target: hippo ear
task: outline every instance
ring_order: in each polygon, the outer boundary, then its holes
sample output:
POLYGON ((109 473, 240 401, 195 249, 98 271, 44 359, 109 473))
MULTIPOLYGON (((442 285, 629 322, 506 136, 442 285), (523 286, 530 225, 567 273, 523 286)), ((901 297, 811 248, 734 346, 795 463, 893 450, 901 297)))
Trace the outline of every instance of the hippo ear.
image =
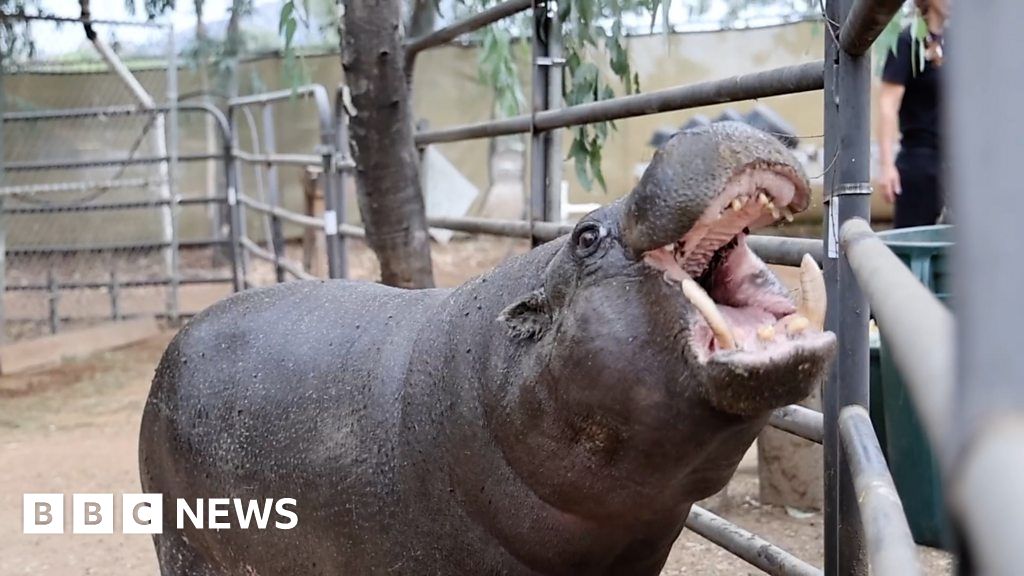
POLYGON ((551 324, 551 316, 543 289, 539 289, 528 294, 507 307, 499 314, 498 321, 505 323, 511 336, 518 339, 539 339, 551 324))

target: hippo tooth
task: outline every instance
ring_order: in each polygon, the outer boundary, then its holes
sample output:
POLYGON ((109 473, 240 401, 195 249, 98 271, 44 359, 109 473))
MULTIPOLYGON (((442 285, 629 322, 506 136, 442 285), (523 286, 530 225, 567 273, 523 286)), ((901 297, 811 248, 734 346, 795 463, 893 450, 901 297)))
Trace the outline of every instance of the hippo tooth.
POLYGON ((767 206, 771 201, 765 192, 760 192, 757 197, 758 203, 762 206, 767 206))
POLYGON ((681 288, 684 295, 697 309, 705 319, 713 333, 716 341, 721 349, 730 350, 736 347, 735 339, 724 317, 713 300, 699 284, 690 278, 684 278, 681 282, 681 288))
POLYGON ((787 222, 793 222, 794 220, 794 216, 792 212, 788 208, 784 207, 781 210, 783 216, 787 222))
POLYGON ((772 201, 769 201, 766 207, 772 215, 773 219, 778 220, 781 216, 781 215, 778 209, 772 201))
POLYGON ((827 302, 825 284, 822 272, 815 261, 809 254, 805 254, 801 260, 800 271, 801 298, 798 307, 798 313, 808 318, 813 326, 819 331, 824 329, 824 325, 827 306, 827 302))
POLYGON ((737 211, 741 210, 743 206, 743 202, 738 198, 736 198, 731 201, 731 206, 733 210, 737 211))
POLYGON ((758 328, 757 333, 759 339, 763 341, 768 342, 774 340, 775 336, 775 328, 771 325, 765 325, 758 328))
POLYGON ((810 322, 807 317, 797 314, 792 316, 786 326, 787 334, 794 335, 804 332, 809 326, 810 322))

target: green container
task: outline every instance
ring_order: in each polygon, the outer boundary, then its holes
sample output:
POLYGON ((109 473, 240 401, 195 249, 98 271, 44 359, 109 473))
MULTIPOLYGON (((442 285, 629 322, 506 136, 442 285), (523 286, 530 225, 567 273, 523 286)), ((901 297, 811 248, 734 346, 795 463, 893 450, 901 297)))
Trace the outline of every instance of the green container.
MULTIPOLYGON (((879 347, 877 379, 873 382, 881 392, 878 402, 872 389, 872 417, 881 417, 881 422, 876 421, 876 427, 913 535, 916 543, 943 548, 947 543, 948 526, 938 463, 931 450, 918 416, 896 368, 883 338, 879 347)), ((952 243, 952 226, 925 226, 887 231, 878 234, 884 243, 907 265, 917 278, 944 302, 948 301, 950 293, 947 252, 952 243)))

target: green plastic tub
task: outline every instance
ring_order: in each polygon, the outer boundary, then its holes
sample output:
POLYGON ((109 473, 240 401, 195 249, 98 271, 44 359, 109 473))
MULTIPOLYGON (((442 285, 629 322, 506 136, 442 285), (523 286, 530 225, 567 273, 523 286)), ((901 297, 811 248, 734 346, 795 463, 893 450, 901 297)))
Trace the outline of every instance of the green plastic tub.
MULTIPOLYGON (((872 376, 872 417, 881 419, 875 425, 915 541, 926 546, 944 547, 947 543, 947 521, 939 469, 907 390, 898 373, 883 338, 879 344, 877 363, 878 374, 872 376)), ((948 269, 948 250, 952 243, 952 226, 926 226, 881 232, 877 235, 910 269, 918 279, 944 302, 948 301, 950 291, 948 269)))

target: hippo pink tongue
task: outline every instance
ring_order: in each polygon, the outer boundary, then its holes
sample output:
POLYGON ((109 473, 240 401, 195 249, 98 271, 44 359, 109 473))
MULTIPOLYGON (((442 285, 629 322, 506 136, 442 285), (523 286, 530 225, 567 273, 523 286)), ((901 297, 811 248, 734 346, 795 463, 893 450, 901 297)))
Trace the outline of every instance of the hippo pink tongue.
POLYGON ((699 357, 705 360, 717 351, 739 349, 749 353, 770 351, 802 338, 806 332, 820 333, 823 327, 825 301, 823 281, 820 271, 810 257, 806 257, 801 273, 802 297, 798 307, 768 268, 746 245, 748 228, 792 217, 786 206, 794 198, 794 187, 789 181, 772 172, 755 169, 738 175, 711 203, 692 228, 676 243, 645 253, 645 262, 664 273, 666 280, 680 285, 685 296, 700 313, 692 328, 692 341, 699 357))

